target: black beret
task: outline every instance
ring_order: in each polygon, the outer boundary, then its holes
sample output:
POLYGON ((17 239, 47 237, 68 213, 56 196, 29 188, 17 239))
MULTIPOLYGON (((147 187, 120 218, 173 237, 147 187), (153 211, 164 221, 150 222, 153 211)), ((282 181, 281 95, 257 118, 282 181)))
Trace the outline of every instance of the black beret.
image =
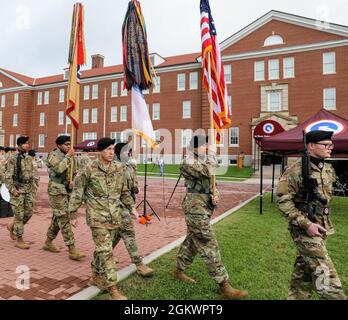
POLYGON ((28 142, 29 141, 29 137, 27 136, 20 136, 17 140, 17 145, 19 146, 28 142))
POLYGON ((208 136, 202 135, 196 135, 191 139, 190 144, 189 143, 190 148, 197 148, 202 146, 208 143, 208 136))
POLYGON ((331 131, 315 130, 317 131, 311 131, 307 133, 306 134, 306 142, 309 143, 314 143, 326 140, 331 140, 332 138, 333 132, 331 131))
POLYGON ((0 151, 5 151, 5 147, 1 146, 0 147, 0 151))
POLYGON ((98 151, 102 151, 109 147, 110 146, 115 144, 115 139, 107 138, 109 137, 103 137, 105 138, 101 138, 98 142, 97 147, 98 151))
POLYGON ((28 153, 29 156, 34 157, 36 156, 36 151, 34 150, 29 150, 28 153))
POLYGON ((10 147, 9 147, 5 147, 5 151, 6 153, 12 150, 11 149, 10 147))
POLYGON ((128 149, 129 145, 126 143, 117 143, 115 146, 115 153, 118 159, 120 159, 120 156, 122 152, 129 151, 128 149))
POLYGON ((70 142, 71 140, 70 136, 64 135, 59 136, 56 140, 56 144, 58 145, 62 145, 67 142, 70 142))
POLYGON ((16 151, 18 150, 14 147, 12 147, 11 146, 10 151, 16 151))

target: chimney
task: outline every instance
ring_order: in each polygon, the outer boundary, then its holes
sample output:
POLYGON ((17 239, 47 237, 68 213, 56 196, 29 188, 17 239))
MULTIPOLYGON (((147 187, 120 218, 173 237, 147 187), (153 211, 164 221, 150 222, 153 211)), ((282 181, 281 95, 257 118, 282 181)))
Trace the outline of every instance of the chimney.
POLYGON ((99 68, 103 68, 104 66, 104 58, 106 58, 102 55, 100 54, 96 54, 91 56, 92 58, 92 69, 99 68))

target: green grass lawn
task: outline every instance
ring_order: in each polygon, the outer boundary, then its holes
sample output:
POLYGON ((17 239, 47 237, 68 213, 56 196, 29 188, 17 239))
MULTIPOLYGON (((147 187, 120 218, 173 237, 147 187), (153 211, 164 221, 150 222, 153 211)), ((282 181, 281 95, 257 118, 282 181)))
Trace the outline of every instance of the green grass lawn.
MULTIPOLYGON (((227 172, 223 175, 217 175, 217 177, 226 178, 230 178, 228 177, 235 178, 246 179, 251 177, 253 170, 251 167, 247 167, 243 168, 240 169, 235 166, 229 166, 227 172)), ((180 173, 179 165, 165 165, 164 170, 165 176, 168 177, 177 177, 180 173)), ((154 164, 148 164, 147 168, 149 176, 150 175, 158 175, 160 171, 158 165, 154 164)), ((137 168, 138 170, 139 175, 143 175, 143 173, 145 170, 145 165, 143 164, 138 164, 137 168)))
MULTIPOLYGON (((287 224, 281 217, 274 204, 270 204, 270 197, 268 193, 264 199, 264 216, 259 216, 259 200, 257 199, 214 226, 220 247, 223 261, 230 275, 231 283, 234 287, 248 290, 249 294, 248 299, 286 299, 295 256, 295 249, 287 229, 287 224)), ((210 300, 219 299, 217 285, 210 278, 201 257, 197 256, 192 266, 186 273, 197 280, 197 284, 188 284, 175 280, 170 273, 175 268, 176 249, 154 261, 150 266, 155 269, 156 273, 151 279, 144 279, 135 274, 119 283, 120 291, 132 299, 138 300, 153 299, 206 299, 210 300)), ((328 239, 328 248, 346 292, 348 296, 348 268, 347 259, 348 237, 348 198, 335 198, 332 219, 337 233, 328 239)), ((95 299, 107 299, 107 294, 101 294, 95 299)))

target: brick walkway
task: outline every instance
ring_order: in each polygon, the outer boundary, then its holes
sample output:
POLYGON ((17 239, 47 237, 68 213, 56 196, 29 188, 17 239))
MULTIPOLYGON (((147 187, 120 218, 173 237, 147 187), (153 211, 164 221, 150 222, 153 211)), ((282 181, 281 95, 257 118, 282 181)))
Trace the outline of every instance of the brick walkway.
MULTIPOLYGON (((42 247, 51 218, 51 211, 48 204, 47 186, 48 178, 46 173, 42 171, 40 187, 38 192, 35 213, 25 229, 24 239, 31 244, 30 250, 21 250, 14 247, 14 242, 10 238, 6 226, 8 222, 12 221, 12 217, 0 219, 0 300, 7 299, 54 300, 67 298, 87 287, 88 280, 90 275, 90 264, 93 253, 93 245, 90 230, 86 225, 84 215, 84 209, 80 209, 78 214, 79 226, 74 230, 77 248, 86 253, 86 258, 82 261, 78 262, 68 259, 68 254, 60 233, 54 243, 61 249, 61 253, 55 254, 44 251, 42 247), (30 289, 22 291, 16 288, 16 282, 19 275, 15 272, 19 266, 29 267, 30 273, 30 289)), ((136 236, 141 256, 146 256, 172 242, 187 233, 182 210, 180 204, 184 196, 184 190, 183 181, 181 181, 169 206, 164 212, 164 205, 168 200, 176 183, 175 179, 161 179, 151 178, 148 182, 148 200, 162 221, 154 218, 151 224, 147 226, 143 226, 136 222, 136 236), (164 189, 165 202, 163 197, 164 189)), ((218 209, 214 216, 223 213, 258 193, 258 185, 219 183, 219 189, 223 195, 218 209)), ((122 241, 114 250, 115 255, 119 261, 118 268, 119 270, 131 264, 129 257, 122 241)), ((137 199, 140 203, 144 194, 140 194, 137 199)), ((144 180, 140 177, 140 187, 144 180)))

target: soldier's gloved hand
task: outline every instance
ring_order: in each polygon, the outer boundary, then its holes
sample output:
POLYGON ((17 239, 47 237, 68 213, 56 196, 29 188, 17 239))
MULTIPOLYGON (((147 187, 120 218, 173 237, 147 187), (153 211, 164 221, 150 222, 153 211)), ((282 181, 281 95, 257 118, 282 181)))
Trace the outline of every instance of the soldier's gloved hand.
POLYGON ((71 157, 75 155, 75 150, 72 148, 67 152, 67 156, 71 157))
POLYGON ((326 234, 327 230, 318 224, 312 223, 308 228, 306 231, 307 233, 310 237, 321 236, 324 234, 326 234))
POLYGON ((213 195, 211 195, 212 204, 216 206, 217 206, 218 203, 220 199, 220 196, 217 194, 213 195))
POLYGON ((75 228, 79 227, 78 226, 78 220, 76 219, 74 219, 70 221, 71 225, 75 228))

